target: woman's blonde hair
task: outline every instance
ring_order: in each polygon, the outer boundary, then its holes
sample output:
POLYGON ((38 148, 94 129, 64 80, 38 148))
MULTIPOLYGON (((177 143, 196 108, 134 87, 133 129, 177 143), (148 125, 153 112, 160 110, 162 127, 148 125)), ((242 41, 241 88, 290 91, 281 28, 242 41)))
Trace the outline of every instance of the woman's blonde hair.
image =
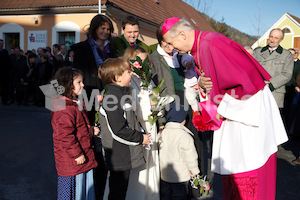
POLYGON ((146 53, 149 61, 149 65, 150 67, 152 66, 152 62, 149 55, 147 51, 141 47, 137 45, 131 45, 133 46, 129 46, 125 51, 123 57, 125 61, 126 59, 129 63, 129 60, 135 60, 137 55, 141 53, 146 53))

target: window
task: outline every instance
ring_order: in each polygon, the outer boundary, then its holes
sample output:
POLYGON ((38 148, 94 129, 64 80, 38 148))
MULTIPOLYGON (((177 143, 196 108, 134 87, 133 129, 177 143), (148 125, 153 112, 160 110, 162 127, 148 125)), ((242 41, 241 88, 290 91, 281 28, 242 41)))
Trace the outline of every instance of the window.
POLYGON ((68 50, 69 50, 71 45, 75 44, 75 32, 58 32, 58 38, 59 44, 65 44, 67 49, 68 50))
POLYGON ((286 34, 287 33, 291 33, 291 30, 288 28, 284 28, 282 31, 286 34))
POLYGON ((24 28, 21 26, 17 24, 13 23, 9 23, 2 25, 0 28, 0 38, 3 38, 4 40, 4 48, 10 51, 10 49, 15 47, 16 46, 20 46, 20 48, 24 50, 24 37, 25 39, 24 32, 24 28))
POLYGON ((63 21, 53 26, 52 31, 52 45, 55 44, 65 44, 67 48, 68 50, 72 44, 80 42, 80 27, 76 23, 68 21, 63 21))
POLYGON ((4 39, 5 43, 5 49, 9 50, 8 51, 8 52, 15 47, 20 46, 20 42, 19 37, 20 39, 20 34, 18 33, 6 33, 3 35, 5 35, 4 39))

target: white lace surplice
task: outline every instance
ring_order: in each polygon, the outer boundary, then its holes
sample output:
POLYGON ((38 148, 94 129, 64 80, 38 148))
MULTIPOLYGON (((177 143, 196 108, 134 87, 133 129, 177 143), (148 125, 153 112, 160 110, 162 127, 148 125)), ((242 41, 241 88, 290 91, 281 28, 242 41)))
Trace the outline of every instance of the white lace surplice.
POLYGON ((287 141, 288 139, 279 111, 278 107, 272 94, 267 85, 265 88, 246 100, 238 100, 227 94, 224 96, 218 108, 218 112, 227 119, 222 124, 221 128, 214 132, 212 158, 212 163, 211 165, 212 171, 224 175, 245 172, 257 169, 265 164, 269 157, 278 150, 277 146, 287 141))

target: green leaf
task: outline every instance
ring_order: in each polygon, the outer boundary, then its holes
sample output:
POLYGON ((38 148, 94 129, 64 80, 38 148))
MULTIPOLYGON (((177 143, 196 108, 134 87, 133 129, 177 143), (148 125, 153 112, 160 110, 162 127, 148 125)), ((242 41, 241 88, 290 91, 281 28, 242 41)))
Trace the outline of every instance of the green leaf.
POLYGON ((159 88, 158 87, 154 87, 153 90, 153 92, 157 95, 159 95, 159 88))
POLYGON ((155 123, 158 119, 158 116, 156 115, 154 115, 153 119, 155 123))
POLYGON ((160 88, 161 88, 161 87, 163 84, 165 79, 163 77, 157 87, 160 88))
POLYGON ((158 99, 152 94, 148 97, 150 97, 151 101, 155 103, 156 105, 158 101, 158 99))
POLYGON ((147 73, 146 71, 146 77, 149 83, 150 83, 151 79, 151 71, 150 69, 147 73))
POLYGON ((150 116, 148 116, 148 120, 151 125, 155 124, 154 123, 153 118, 150 116))
POLYGON ((204 189, 200 189, 200 193, 201 195, 204 191, 204 189))
POLYGON ((132 59, 129 60, 132 65, 136 60, 130 60, 132 59))
POLYGON ((99 115, 98 117, 99 112, 98 110, 95 114, 95 123, 96 125, 99 121, 99 115))
POLYGON ((165 91, 166 88, 163 88, 165 89, 161 92, 160 91, 160 89, 163 84, 165 79, 163 78, 162 78, 159 84, 157 84, 159 85, 153 88, 153 92, 157 95, 160 93, 162 93, 164 91, 165 91))
POLYGON ((134 72, 139 76, 142 76, 142 71, 140 69, 133 67, 134 72))
POLYGON ((197 178, 194 180, 195 187, 196 186, 200 185, 199 184, 199 182, 197 178))
POLYGON ((168 88, 164 88, 160 93, 161 94, 168 88))
POLYGON ((148 73, 150 68, 149 65, 149 61, 148 56, 147 56, 142 63, 141 66, 143 66, 144 73, 145 72, 147 72, 148 73))
POLYGON ((103 96, 104 97, 108 91, 108 85, 105 85, 104 89, 103 96))
POLYGON ((137 60, 142 67, 142 61, 140 57, 138 56, 136 56, 136 62, 137 60))
POLYGON ((208 190, 205 190, 205 198, 207 196, 208 192, 208 190))

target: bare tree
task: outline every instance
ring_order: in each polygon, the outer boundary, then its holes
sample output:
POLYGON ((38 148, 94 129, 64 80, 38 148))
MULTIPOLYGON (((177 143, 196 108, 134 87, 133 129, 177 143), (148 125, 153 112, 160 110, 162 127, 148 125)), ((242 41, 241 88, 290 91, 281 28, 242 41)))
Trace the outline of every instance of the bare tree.
POLYGON ((254 18, 256 19, 256 23, 253 23, 252 21, 252 25, 255 31, 255 36, 257 33, 257 39, 261 38, 260 37, 261 31, 261 9, 259 5, 258 8, 258 15, 254 18))
POLYGON ((182 0, 187 3, 188 3, 188 4, 193 6, 196 10, 207 15, 209 15, 210 9, 211 11, 211 6, 213 2, 213 0, 209 1, 205 0, 196 0, 198 1, 192 0, 182 0))

